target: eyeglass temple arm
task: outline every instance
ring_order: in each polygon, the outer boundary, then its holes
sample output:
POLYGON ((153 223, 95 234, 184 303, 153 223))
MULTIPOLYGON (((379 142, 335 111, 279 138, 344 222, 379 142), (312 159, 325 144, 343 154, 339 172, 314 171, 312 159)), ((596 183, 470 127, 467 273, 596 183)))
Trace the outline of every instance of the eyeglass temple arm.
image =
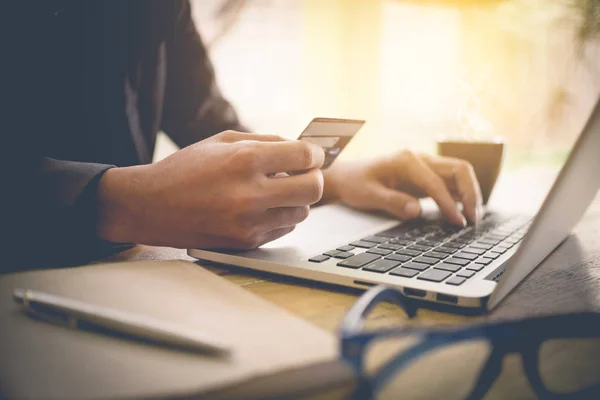
POLYGON ((475 385, 465 400, 477 400, 483 398, 487 393, 497 378, 501 371, 504 354, 503 352, 493 348, 484 366, 480 372, 478 377, 475 381, 475 385))
POLYGON ((410 304, 404 296, 397 290, 384 285, 380 285, 370 289, 359 298, 346 314, 341 322, 340 329, 340 333, 352 333, 362 328, 363 321, 371 310, 377 305, 382 302, 387 301, 391 302, 401 307, 407 314, 410 319, 416 316, 417 308, 410 304))

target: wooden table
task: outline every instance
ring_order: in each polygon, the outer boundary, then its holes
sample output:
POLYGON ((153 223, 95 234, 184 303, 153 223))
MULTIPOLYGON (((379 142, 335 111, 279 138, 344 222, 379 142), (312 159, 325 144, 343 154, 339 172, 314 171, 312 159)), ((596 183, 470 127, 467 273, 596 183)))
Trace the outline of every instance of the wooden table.
MULTIPOLYGON (((499 319, 577 311, 600 311, 600 196, 598 196, 586 215, 568 239, 510 295, 486 318, 499 319)), ((198 262, 203 266, 250 291, 329 331, 335 331, 343 315, 362 292, 357 290, 262 273, 240 268, 219 266, 204 262, 198 262)), ((542 169, 531 169, 505 175, 499 182, 489 207, 527 212, 534 211, 545 196, 556 175, 556 170, 542 169)), ((116 261, 130 260, 173 259, 193 260, 184 250, 143 246, 138 246, 109 259, 116 261)), ((403 313, 393 306, 384 304, 374 311, 373 317, 383 324, 402 323, 405 319, 403 313)), ((428 310, 419 310, 419 322, 459 322, 472 317, 459 316, 428 310)))
MULTIPOLYGON (((598 196, 570 237, 556 250, 528 277, 489 315, 477 317, 460 316, 426 309, 419 310, 416 320, 408 321, 403 312, 391 304, 383 304, 375 308, 371 316, 375 326, 385 326, 409 323, 422 324, 458 323, 473 322, 474 318, 483 318, 491 320, 520 318, 539 315, 581 311, 600 311, 600 196, 598 196)), ((262 273, 240 268, 219 266, 202 262, 198 264, 253 293, 278 305, 328 331, 335 332, 344 314, 362 292, 357 290, 262 273)), ((409 384, 401 383, 397 393, 402 393, 403 397, 412 399, 463 398, 472 383, 463 383, 464 367, 474 364, 478 356, 470 350, 464 349, 450 357, 433 359, 421 368, 416 378, 411 375, 409 384)), ((499 182, 490 204, 492 208, 534 213, 545 196, 556 176, 556 170, 540 169, 529 169, 505 175, 499 182)), ((518 357, 510 356, 504 362, 502 372, 485 399, 526 398, 535 398, 528 381, 524 376, 521 362, 518 357)), ((112 261, 181 259, 194 261, 184 250, 143 246, 139 246, 112 257, 112 261)), ((573 359, 573 354, 569 351, 564 354, 573 359)), ((338 394, 327 397, 339 398, 338 394)), ((595 361, 600 358, 591 356, 595 361)), ((600 365, 594 365, 597 371, 600 365)))

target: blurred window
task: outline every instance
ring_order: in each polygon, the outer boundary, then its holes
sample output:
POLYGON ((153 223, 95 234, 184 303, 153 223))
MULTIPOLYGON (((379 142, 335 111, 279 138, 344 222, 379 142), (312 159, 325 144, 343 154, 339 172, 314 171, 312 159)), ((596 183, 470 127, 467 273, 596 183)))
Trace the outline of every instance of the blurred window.
POLYGON ((575 38, 579 20, 575 10, 547 0, 509 0, 472 5, 476 1, 454 1, 342 0, 192 0, 194 16, 211 52, 221 87, 247 125, 258 133, 275 133, 290 138, 295 138, 310 119, 317 116, 332 117, 366 118, 368 123, 342 156, 349 158, 370 156, 406 147, 432 152, 435 138, 446 135, 481 138, 497 135, 506 138, 509 148, 509 165, 538 164, 557 164, 562 162, 592 107, 599 92, 598 47, 595 41, 578 44, 575 38))

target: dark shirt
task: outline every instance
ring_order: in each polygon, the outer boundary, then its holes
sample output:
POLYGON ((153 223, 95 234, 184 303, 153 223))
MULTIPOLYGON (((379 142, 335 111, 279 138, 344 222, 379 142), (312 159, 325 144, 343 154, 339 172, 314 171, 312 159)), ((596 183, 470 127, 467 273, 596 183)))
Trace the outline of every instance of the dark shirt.
POLYGON ((151 162, 157 132, 163 130, 180 146, 186 146, 227 129, 242 129, 233 108, 222 96, 215 82, 214 71, 191 17, 188 1, 133 0, 125 1, 39 1, 10 0, 1 2, 2 34, 2 102, 3 176, 5 192, 3 209, 4 253, 12 255, 3 261, 0 271, 32 266, 80 263, 99 256, 111 246, 97 238, 94 231, 97 185, 102 173, 112 166, 127 166, 151 162))

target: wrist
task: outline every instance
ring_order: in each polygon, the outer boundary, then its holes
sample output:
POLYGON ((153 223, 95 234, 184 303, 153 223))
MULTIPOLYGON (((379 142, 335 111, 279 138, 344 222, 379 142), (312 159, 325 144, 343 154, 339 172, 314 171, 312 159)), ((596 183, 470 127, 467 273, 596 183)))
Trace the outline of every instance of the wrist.
POLYGON ((144 197, 139 195, 139 189, 143 187, 142 178, 144 169, 149 166, 136 166, 132 167, 112 168, 104 173, 98 184, 98 199, 97 204, 98 208, 96 224, 96 233, 99 238, 112 242, 126 243, 139 243, 139 219, 135 217, 141 206, 140 201, 144 197))

